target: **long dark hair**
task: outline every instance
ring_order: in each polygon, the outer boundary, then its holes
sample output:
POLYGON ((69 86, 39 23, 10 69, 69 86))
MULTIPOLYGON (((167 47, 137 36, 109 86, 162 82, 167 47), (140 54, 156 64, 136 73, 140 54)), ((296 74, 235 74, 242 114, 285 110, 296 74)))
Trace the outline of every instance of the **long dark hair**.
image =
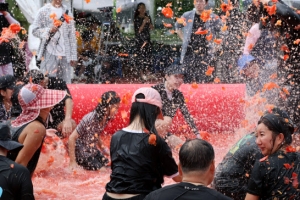
MULTIPOLYGON (((130 123, 129 121, 130 125, 138 115, 139 116, 141 121, 140 123, 143 123, 146 129, 153 133, 157 135, 157 131, 155 127, 155 122, 157 117, 160 112, 160 111, 159 107, 156 106, 151 104, 139 102, 133 102, 131 107, 130 114, 130 123)), ((137 100, 138 99, 145 99, 145 95, 140 93, 136 95, 137 100)))
POLYGON ((294 132, 294 125, 293 123, 286 112, 276 107, 274 108, 273 108, 271 112, 265 112, 265 113, 258 122, 258 124, 259 124, 263 123, 271 132, 272 130, 272 135, 273 145, 274 145, 277 134, 278 136, 281 132, 284 136, 284 143, 282 144, 288 144, 288 145, 292 143, 292 135, 294 132))
MULTIPOLYGON (((136 9, 134 13, 134 19, 136 19, 139 15, 140 14, 138 10, 140 7, 140 6, 144 5, 146 8, 146 5, 145 4, 141 2, 141 3, 138 4, 136 9)), ((147 16, 147 13, 145 13, 145 16, 147 16)))
POLYGON ((30 82, 30 76, 32 80, 32 83, 37 84, 38 84, 42 81, 43 81, 45 77, 44 78, 44 74, 41 71, 36 69, 33 69, 31 70, 27 73, 23 79, 23 81, 26 85, 27 84, 30 82))
MULTIPOLYGON (((100 100, 98 104, 93 111, 94 112, 95 112, 97 120, 100 122, 103 118, 104 117, 108 107, 115 104, 120 103, 120 98, 115 91, 110 91, 103 93, 100 100)), ((109 118, 108 120, 110 120, 109 118)))

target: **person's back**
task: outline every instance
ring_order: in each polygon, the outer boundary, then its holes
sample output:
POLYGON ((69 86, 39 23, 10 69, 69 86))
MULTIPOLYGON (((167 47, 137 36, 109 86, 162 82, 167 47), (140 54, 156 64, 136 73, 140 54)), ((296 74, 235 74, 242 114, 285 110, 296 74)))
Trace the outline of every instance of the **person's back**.
POLYGON ((33 187, 28 169, 21 165, 16 163, 13 161, 3 156, 0 156, 0 187, 1 185, 0 193, 3 192, 0 195, 0 199, 20 199, 25 200, 30 199, 34 199, 33 192, 33 187))
POLYGON ((246 188, 255 160, 263 157, 258 148, 255 142, 255 136, 253 132, 252 134, 248 134, 238 141, 229 151, 221 162, 217 167, 213 185, 216 190, 222 193, 235 199, 244 199, 246 194, 246 188))
POLYGON ((167 186, 153 192, 148 195, 145 199, 146 200, 165 200, 169 199, 184 200, 218 200, 224 199, 225 200, 230 199, 230 198, 223 195, 215 190, 212 189, 202 185, 195 185, 190 183, 186 183, 182 182, 183 183, 179 183, 172 185, 167 186))
POLYGON ((214 151, 212 145, 204 140, 197 139, 187 141, 183 144, 179 152, 179 173, 182 177, 182 182, 168 186, 152 192, 146 196, 145 200, 163 200, 167 199, 180 200, 194 200, 198 199, 219 200, 227 200, 231 199, 212 189, 207 187, 212 181, 214 177, 215 170, 214 151))
POLYGON ((25 200, 34 200, 33 191, 33 187, 28 169, 22 165, 18 164, 6 157, 9 152, 16 152, 20 151, 23 147, 23 145, 19 143, 12 140, 11 137, 9 125, 1 122, 0 125, 0 199, 9 200, 7 199, 18 200, 20 199, 25 200))
POLYGON ((141 88, 136 90, 132 98, 132 104, 130 112, 130 125, 115 133, 112 137, 110 146, 111 164, 112 173, 111 171, 110 181, 106 184, 106 192, 103 197, 103 200, 108 200, 129 198, 132 200, 142 200, 149 193, 161 187, 161 185, 164 181, 163 176, 167 176, 175 181, 181 181, 181 177, 178 174, 178 168, 175 161, 172 156, 172 151, 166 143, 157 133, 155 126, 155 120, 163 118, 161 110, 162 107, 161 98, 158 92, 152 88, 141 88))
POLYGON ((125 191, 134 193, 138 192, 146 194, 156 189, 160 189, 163 182, 163 175, 170 176, 177 173, 177 169, 174 165, 174 161, 172 157, 172 153, 166 142, 161 137, 156 137, 156 146, 148 144, 149 133, 136 133, 126 129, 124 129, 117 132, 112 136, 111 145, 111 155, 112 167, 111 181, 107 184, 106 189, 109 191, 117 193, 125 191), (121 144, 128 142, 132 144, 136 144, 129 147, 121 144), (130 149, 130 155, 127 154, 128 149, 130 149), (168 171, 163 172, 163 169, 168 169, 168 171), (157 159, 153 158, 157 155, 157 159), (118 181, 122 178, 122 182, 118 181))

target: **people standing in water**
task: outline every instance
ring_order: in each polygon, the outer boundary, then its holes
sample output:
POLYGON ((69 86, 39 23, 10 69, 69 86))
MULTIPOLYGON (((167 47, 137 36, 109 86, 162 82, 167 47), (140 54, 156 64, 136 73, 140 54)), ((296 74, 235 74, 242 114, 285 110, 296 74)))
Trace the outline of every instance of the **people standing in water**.
POLYGON ((294 131, 294 125, 287 115, 283 112, 280 114, 271 112, 262 116, 258 122, 256 133, 256 143, 261 151, 261 152, 265 157, 259 160, 256 160, 254 165, 248 182, 247 193, 245 200, 255 200, 262 199, 266 200, 277 199, 299 199, 300 197, 299 177, 300 169, 300 156, 296 149, 291 146, 292 140, 292 135, 294 131))
POLYGON ((138 68, 138 72, 137 76, 141 76, 142 80, 147 80, 147 75, 146 77, 147 72, 149 74, 152 70, 151 65, 152 67, 152 47, 150 39, 150 30, 153 30, 154 28, 152 21, 150 17, 147 13, 146 11, 146 7, 144 3, 139 3, 135 11, 134 16, 134 28, 135 32, 136 50, 136 55, 135 60, 136 68, 138 68))
POLYGON ((41 149, 42 145, 46 132, 46 124, 45 124, 51 109, 65 97, 66 93, 65 91, 53 90, 45 89, 41 86, 36 84, 28 84, 23 86, 19 93, 18 99, 22 109, 22 113, 11 123, 12 127, 12 139, 17 142, 23 144, 24 146, 18 153, 10 152, 8 155, 9 158, 24 166, 28 168, 32 176, 38 162, 41 149))
POLYGON ((108 91, 101 96, 101 100, 93 111, 84 116, 78 125, 69 138, 69 151, 70 161, 69 165, 72 169, 77 166, 77 164, 88 170, 98 170, 102 167, 107 165, 109 161, 104 155, 109 156, 109 149, 103 145, 101 138, 102 134, 105 127, 110 120, 114 117, 118 110, 120 103, 120 98, 115 91, 108 91))
POLYGON ((110 145, 111 163, 111 167, 112 171, 110 176, 110 180, 106 186, 106 192, 103 197, 103 200, 125 199, 138 200, 142 200, 149 193, 162 187, 163 180, 163 176, 171 177, 175 181, 181 181, 181 178, 178 173, 178 168, 172 156, 172 151, 165 141, 158 134, 155 127, 155 122, 157 118, 163 119, 161 110, 162 106, 161 98, 158 92, 152 88, 141 88, 136 90, 132 98, 132 104, 130 112, 130 122, 128 126, 117 132, 112 136, 110 145))

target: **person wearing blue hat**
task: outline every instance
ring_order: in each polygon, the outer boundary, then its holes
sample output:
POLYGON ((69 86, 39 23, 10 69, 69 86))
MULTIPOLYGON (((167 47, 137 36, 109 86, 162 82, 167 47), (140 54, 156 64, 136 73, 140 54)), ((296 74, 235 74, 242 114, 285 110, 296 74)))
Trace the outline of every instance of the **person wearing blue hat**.
POLYGON ((169 133, 168 134, 168 130, 172 123, 172 119, 173 119, 178 109, 180 109, 186 121, 190 126, 197 137, 200 138, 200 133, 198 129, 195 124, 194 120, 191 115, 186 105, 184 97, 181 91, 178 90, 182 84, 185 74, 186 67, 183 65, 171 64, 165 71, 165 82, 151 87, 155 89, 160 93, 162 100, 163 105, 162 109, 164 120, 156 120, 156 127, 160 135, 161 135, 167 139, 175 142, 172 144, 183 142, 177 137, 169 133))
MULTIPOLYGON (((252 96, 261 90, 266 83, 271 82, 277 82, 277 79, 275 77, 271 78, 270 77, 277 72, 277 56, 275 52, 274 47, 276 45, 276 41, 271 31, 261 28, 262 24, 260 23, 256 23, 250 28, 249 33, 245 41, 244 50, 243 54, 238 61, 238 68, 241 73, 244 77, 246 82, 247 88, 247 95, 252 96)), ((262 95, 268 99, 268 103, 276 104, 276 100, 275 96, 277 96, 277 90, 270 91, 265 91, 262 95)))
POLYGON ((33 187, 29 170, 25 167, 13 161, 6 157, 9 152, 14 151, 18 151, 23 148, 23 145, 19 143, 14 141, 11 139, 10 130, 9 126, 5 123, 0 123, 0 199, 19 199, 34 200, 33 187))

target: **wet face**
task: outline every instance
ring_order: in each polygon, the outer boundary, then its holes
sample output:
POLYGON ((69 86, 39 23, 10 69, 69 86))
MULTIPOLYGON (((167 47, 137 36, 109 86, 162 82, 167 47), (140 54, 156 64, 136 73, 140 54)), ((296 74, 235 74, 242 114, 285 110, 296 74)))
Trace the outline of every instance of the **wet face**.
POLYGON ((183 77, 185 77, 181 74, 177 74, 173 75, 167 75, 165 76, 166 80, 166 85, 167 89, 169 89, 171 91, 175 89, 180 89, 178 88, 182 85, 183 81, 183 77))
POLYGON ((52 3, 55 5, 60 6, 62 4, 62 0, 52 0, 52 3))
POLYGON ((114 104, 109 106, 109 118, 112 119, 118 111, 120 104, 119 102, 118 104, 114 104))
POLYGON ((194 6, 195 8, 198 12, 202 12, 207 4, 205 0, 194 0, 194 6))
POLYGON ((257 63, 255 62, 253 62, 248 65, 250 66, 247 66, 244 70, 243 68, 242 72, 246 77, 251 78, 257 78, 259 73, 259 67, 257 63))
POLYGON ((146 11, 146 9, 145 5, 140 5, 138 10, 140 15, 145 15, 146 11))
POLYGON ((41 82, 40 80, 39 86, 40 84, 43 88, 47 89, 48 87, 49 78, 47 77, 45 77, 41 82))
POLYGON ((8 89, 8 88, 4 90, 1 90, 1 95, 2 95, 4 100, 8 101, 12 101, 11 100, 13 93, 13 89, 8 89))
POLYGON ((273 132, 270 130, 268 128, 264 123, 260 123, 257 127, 256 134, 256 143, 260 149, 263 155, 267 156, 275 152, 283 141, 280 137, 280 134, 275 137, 275 141, 273 138, 273 132))

